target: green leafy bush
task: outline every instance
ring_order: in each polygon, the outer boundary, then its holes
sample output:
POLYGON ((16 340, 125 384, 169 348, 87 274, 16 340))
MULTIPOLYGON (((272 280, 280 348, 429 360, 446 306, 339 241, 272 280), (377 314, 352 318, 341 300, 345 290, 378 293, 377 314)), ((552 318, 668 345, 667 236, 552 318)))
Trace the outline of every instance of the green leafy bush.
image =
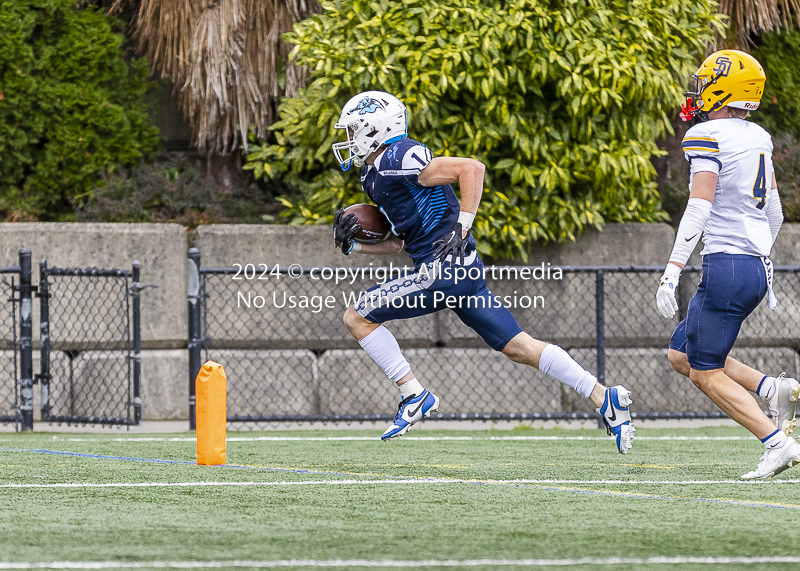
POLYGON ((775 148, 773 157, 775 169, 775 174, 782 203, 785 222, 800 222, 800 144, 789 136, 783 136, 775 140, 775 148))
POLYGON ((752 119, 762 125, 775 136, 781 133, 788 133, 796 138, 800 138, 800 67, 800 31, 792 29, 763 35, 760 39, 758 49, 753 50, 752 55, 763 65, 767 78, 760 108, 752 114, 752 119))
POLYGON ((151 164, 146 164, 112 175, 107 175, 100 186, 94 189, 90 197, 77 209, 77 218, 81 221, 106 222, 175 222, 191 228, 208 223, 257 223, 274 220, 273 215, 280 206, 273 201, 271 195, 258 188, 255 184, 226 187, 215 184, 205 175, 203 167, 204 161, 199 158, 191 158, 177 154, 151 164))
POLYGON ((402 2, 355 0, 323 2, 323 13, 299 24, 287 39, 295 44, 296 61, 313 69, 312 82, 299 96, 282 101, 279 122, 272 126, 276 142, 256 145, 245 166, 258 178, 267 178, 297 190, 300 199, 284 199, 286 219, 292 223, 329 223, 338 206, 363 201, 356 173, 341 174, 329 146, 344 135, 332 128, 345 101, 362 90, 379 89, 398 95, 409 107, 410 136, 429 146, 436 155, 472 156, 488 165, 484 198, 475 224, 483 254, 524 257, 530 241, 567 241, 589 227, 601 227, 604 222, 664 220, 655 186, 650 156, 659 152, 654 140, 669 127, 665 109, 676 106, 682 97, 683 87, 718 20, 710 0, 587 0, 583 1, 409 0, 402 2))
POLYGON ((148 73, 146 59, 132 59, 128 65, 123 58, 124 36, 113 31, 115 20, 95 8, 76 9, 74 0, 0 0, 0 173, 0 213, 6 216, 18 211, 43 219, 57 219, 73 211, 69 203, 74 197, 88 194, 102 176, 120 165, 137 164, 158 146, 158 132, 150 124, 141 99, 148 73))

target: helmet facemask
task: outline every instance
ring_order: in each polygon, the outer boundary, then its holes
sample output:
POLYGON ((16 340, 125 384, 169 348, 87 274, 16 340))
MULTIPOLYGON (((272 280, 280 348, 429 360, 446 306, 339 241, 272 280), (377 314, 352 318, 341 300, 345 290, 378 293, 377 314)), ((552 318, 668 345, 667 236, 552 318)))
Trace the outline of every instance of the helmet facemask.
POLYGON ((687 99, 685 103, 681 105, 681 109, 680 116, 683 121, 688 121, 695 117, 704 123, 708 118, 708 113, 723 105, 718 105, 711 109, 707 110, 703 110, 704 102, 702 94, 708 87, 716 83, 718 79, 723 73, 712 75, 710 79, 706 76, 701 76, 694 72, 692 79, 694 82, 694 90, 685 92, 687 99))
POLYGON ((332 146, 335 156, 343 171, 348 171, 352 163, 360 169, 363 165, 365 160, 369 153, 369 149, 362 149, 358 142, 357 138, 359 134, 367 125, 356 121, 344 126, 337 123, 335 127, 345 129, 347 138, 345 142, 334 143, 332 146), (348 151, 348 156, 343 158, 342 151, 348 151))

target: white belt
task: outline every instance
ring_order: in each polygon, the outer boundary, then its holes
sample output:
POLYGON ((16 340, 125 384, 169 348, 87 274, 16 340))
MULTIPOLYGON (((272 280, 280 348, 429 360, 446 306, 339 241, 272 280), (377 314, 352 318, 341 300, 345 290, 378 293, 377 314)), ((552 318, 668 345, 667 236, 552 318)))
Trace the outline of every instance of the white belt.
POLYGON ((773 289, 773 264, 769 257, 764 256, 760 258, 765 270, 767 281, 768 304, 768 308, 773 310, 777 308, 777 299, 773 289))
MULTIPOLYGON (((473 264, 477 256, 477 249, 464 257, 464 261, 463 266, 469 266, 473 264)), ((451 267, 457 265, 463 265, 458 263, 460 260, 460 256, 455 255, 451 254, 444 260, 451 263, 451 267)))

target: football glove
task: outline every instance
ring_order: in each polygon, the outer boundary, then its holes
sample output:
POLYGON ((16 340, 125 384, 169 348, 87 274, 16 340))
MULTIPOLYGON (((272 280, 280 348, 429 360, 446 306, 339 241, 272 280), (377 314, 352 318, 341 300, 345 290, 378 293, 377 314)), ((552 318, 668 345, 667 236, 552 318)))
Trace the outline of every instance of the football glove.
POLYGON ((355 215, 351 213, 343 217, 344 209, 343 207, 336 212, 334 219, 334 237, 335 247, 340 248, 344 255, 349 255, 352 251, 354 247, 354 242, 353 237, 361 228, 355 215))
POLYGON ((670 319, 674 317, 678 309, 678 304, 676 298, 676 293, 681 271, 679 267, 673 264, 667 264, 656 295, 657 306, 660 313, 663 317, 670 319))
POLYGON ((441 239, 436 241, 432 244, 435 248, 433 255, 442 264, 450 255, 454 256, 451 263, 455 263, 456 259, 460 258, 460 264, 463 265, 466 253, 466 249, 472 229, 467 230, 466 235, 462 237, 462 227, 461 223, 457 223, 449 235, 441 239))

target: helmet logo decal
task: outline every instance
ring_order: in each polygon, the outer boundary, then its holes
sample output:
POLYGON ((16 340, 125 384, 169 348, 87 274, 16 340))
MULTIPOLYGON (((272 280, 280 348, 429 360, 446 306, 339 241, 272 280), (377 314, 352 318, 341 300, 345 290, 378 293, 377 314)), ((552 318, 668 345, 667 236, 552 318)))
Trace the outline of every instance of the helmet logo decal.
POLYGON ((715 62, 716 66, 712 69, 717 76, 726 77, 728 76, 732 66, 732 61, 726 56, 723 55, 716 58, 715 62))
POLYGON ((373 98, 363 98, 358 102, 357 106, 349 111, 351 113, 357 110, 359 115, 363 115, 369 113, 373 113, 380 109, 381 110, 385 110, 385 106, 378 100, 373 98))

